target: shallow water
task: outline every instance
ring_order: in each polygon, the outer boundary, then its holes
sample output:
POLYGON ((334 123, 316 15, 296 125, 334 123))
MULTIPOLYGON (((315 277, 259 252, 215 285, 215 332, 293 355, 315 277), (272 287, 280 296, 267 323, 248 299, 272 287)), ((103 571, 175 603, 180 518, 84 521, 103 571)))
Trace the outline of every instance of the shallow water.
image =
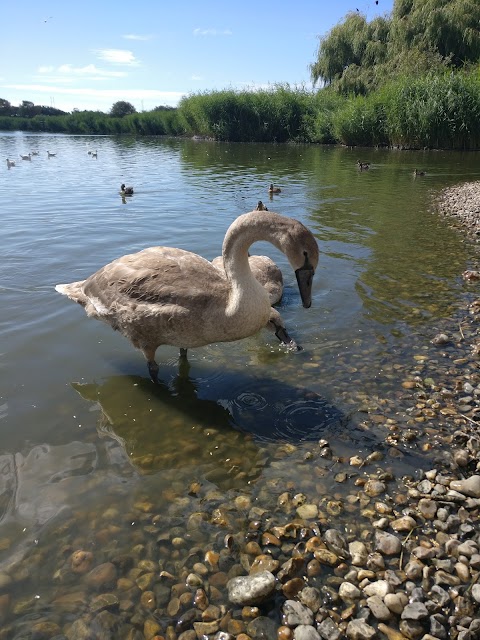
MULTIPOLYGON (((267 483, 278 471, 278 460, 293 455, 285 471, 292 483, 307 487, 308 466, 296 463, 321 437, 345 455, 382 448, 384 432, 361 427, 365 413, 382 415, 384 402, 402 418, 405 407, 399 389, 412 357, 412 345, 428 344, 443 319, 455 315, 467 288, 460 275, 470 263, 475 249, 431 209, 431 199, 443 186, 480 178, 479 154, 363 150, 310 146, 226 144, 198 141, 0 133, 0 157, 15 159, 16 167, 2 166, 2 250, 0 329, 2 385, 0 391, 0 569, 33 548, 48 549, 56 543, 67 513, 70 530, 81 531, 114 504, 119 514, 118 547, 132 546, 132 528, 123 519, 137 499, 156 499, 156 510, 172 502, 172 493, 186 495, 190 481, 198 481, 228 499, 240 492, 253 496, 270 491, 273 503, 279 493, 267 483), (290 333, 304 349, 297 353, 285 351, 267 331, 244 341, 191 350, 189 376, 178 376, 178 350, 167 347, 158 350, 161 386, 152 386, 142 355, 111 328, 87 318, 83 310, 55 292, 54 284, 82 279, 112 259, 151 245, 169 245, 192 250, 211 260, 220 253, 224 233, 236 216, 254 208, 260 198, 271 210, 300 219, 317 237, 322 257, 315 277, 312 309, 302 309, 293 273, 282 254, 264 242, 253 248, 274 258, 284 272, 285 294, 279 307, 290 333), (121 182, 134 185, 135 196, 123 200, 118 192, 121 182), (369 172, 356 169, 358 155, 372 164, 369 172), (269 199, 267 188, 272 180, 283 192, 269 199), (38 148, 40 155, 23 162, 18 155, 38 148), (427 175, 413 178, 414 167, 427 169, 427 175), (87 150, 98 150, 98 160, 88 155, 87 150), (58 155, 47 159, 47 148, 58 155)), ((41 574, 22 583, 22 589, 48 601, 54 561, 46 559, 41 574)), ((423 465, 421 453, 412 449, 393 464, 399 474, 423 465)), ((181 516, 185 518, 197 507, 192 496, 181 516)))

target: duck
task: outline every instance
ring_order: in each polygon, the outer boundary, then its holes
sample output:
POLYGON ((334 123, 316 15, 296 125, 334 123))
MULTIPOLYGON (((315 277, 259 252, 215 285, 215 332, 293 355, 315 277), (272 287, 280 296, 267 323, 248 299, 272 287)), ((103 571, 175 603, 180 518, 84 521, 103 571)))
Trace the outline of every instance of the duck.
POLYGON ((255 241, 268 241, 284 253, 295 272, 302 303, 305 308, 311 308, 313 279, 319 259, 318 243, 310 230, 297 220, 272 212, 251 211, 236 218, 227 229, 223 242, 222 251, 224 273, 205 258, 183 249, 159 246, 149 248, 121 257, 106 265, 84 280, 56 285, 55 290, 83 306, 88 316, 103 321, 119 332, 144 354, 151 380, 157 383, 159 367, 155 359, 157 349, 163 344, 180 347, 180 357, 187 358, 187 349, 204 346, 212 343, 236 341, 253 335, 270 322, 271 310, 270 297, 266 290, 255 278, 249 266, 248 249, 255 241))
POLYGON ((279 193, 281 192, 281 188, 277 187, 274 187, 274 185, 272 182, 269 187, 268 191, 270 194, 275 193, 279 193))
POLYGON ((357 165, 360 170, 368 170, 370 167, 370 163, 368 162, 363 162, 359 160, 357 160, 357 165))
POLYGON ((125 184, 122 183, 120 189, 120 193, 122 196, 129 195, 133 195, 134 191, 133 187, 130 186, 126 187, 125 184))
POLYGON ((414 177, 418 176, 422 176, 426 175, 426 172, 422 170, 419 170, 415 168, 413 173, 414 177))
POLYGON ((31 153, 30 153, 26 155, 22 155, 22 153, 20 156, 22 160, 31 160, 31 153))
POLYGON ((55 157, 56 155, 56 153, 51 152, 47 150, 47 155, 50 159, 50 157, 55 157))
POLYGON ((32 151, 31 154, 33 156, 38 156, 39 154, 39 152, 37 151, 32 151))
POLYGON ((255 210, 260 211, 268 211, 268 209, 263 203, 260 199, 258 202, 255 210))
POLYGON ((6 161, 8 170, 9 169, 15 166, 15 161, 11 160, 7 158, 6 161))
POLYGON ((98 153, 96 149, 95 151, 90 152, 90 154, 92 158, 96 158, 98 157, 98 153))

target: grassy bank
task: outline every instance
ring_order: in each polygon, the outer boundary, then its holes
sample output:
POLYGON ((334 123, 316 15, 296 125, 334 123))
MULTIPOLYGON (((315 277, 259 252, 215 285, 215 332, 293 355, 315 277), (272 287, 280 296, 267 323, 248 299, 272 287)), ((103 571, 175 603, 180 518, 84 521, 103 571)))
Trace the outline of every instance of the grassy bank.
POLYGON ((282 86, 256 92, 228 90, 207 92, 191 95, 182 99, 177 109, 137 113, 120 118, 110 116, 100 112, 78 112, 61 116, 36 116, 32 118, 0 117, 0 129, 93 134, 182 135, 200 135, 224 141, 247 142, 298 142, 374 146, 380 145, 412 148, 480 149, 480 67, 467 71, 462 71, 428 74, 421 77, 405 76, 394 80, 366 96, 344 97, 328 88, 314 92, 282 86))

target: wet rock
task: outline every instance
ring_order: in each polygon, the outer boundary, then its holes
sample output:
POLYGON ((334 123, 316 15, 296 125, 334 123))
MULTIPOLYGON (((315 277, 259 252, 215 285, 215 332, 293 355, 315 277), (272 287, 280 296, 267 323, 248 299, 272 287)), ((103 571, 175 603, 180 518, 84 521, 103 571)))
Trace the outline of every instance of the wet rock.
POLYGON ((349 544, 348 549, 351 557, 351 561, 352 565, 362 567, 366 564, 368 556, 368 551, 366 546, 363 542, 359 541, 354 541, 349 544))
POLYGON ((386 595, 392 592, 392 588, 388 581, 384 580, 380 580, 367 584, 363 589, 364 594, 367 596, 378 596, 382 599, 384 599, 386 595))
POLYGON ((294 640, 321 640, 321 637, 317 630, 311 625, 298 625, 294 631, 294 640))
POLYGON ((392 618, 392 613, 379 596, 371 596, 367 598, 367 605, 376 619, 382 621, 387 621, 392 618))
POLYGON ((117 576, 117 570, 114 564, 108 562, 99 565, 86 574, 84 580, 87 585, 93 588, 99 588, 111 586, 115 583, 117 576))
POLYGON ((277 638, 277 630, 279 625, 271 619, 265 616, 261 616, 247 624, 247 634, 253 640, 264 640, 268 638, 277 638))
POLYGON ((461 480, 453 480, 450 484, 450 489, 458 492, 467 496, 475 498, 480 498, 480 475, 473 475, 467 479, 461 480))
POLYGON ((315 614, 319 609, 322 603, 322 598, 320 593, 318 589, 314 587, 304 587, 298 594, 299 600, 315 614))
POLYGON ((428 611, 424 603, 420 602, 415 602, 406 605, 401 614, 401 618, 405 620, 411 620, 416 621, 421 620, 428 617, 428 611))
POLYGON ((283 606, 283 616, 286 624, 293 627, 300 625, 312 625, 313 621, 313 613, 309 608, 294 600, 287 600, 283 606))
POLYGON ((400 615, 405 607, 408 603, 408 596, 402 592, 396 593, 389 593, 385 595, 384 600, 386 606, 395 614, 400 615))
POLYGON ((275 589, 275 578, 273 574, 267 571, 263 571, 252 576, 239 576, 228 581, 227 586, 229 600, 234 604, 243 605, 253 605, 258 604, 269 598, 273 593, 275 589))
POLYGON ((318 631, 321 637, 325 640, 339 640, 343 635, 337 624, 333 621, 331 617, 327 617, 326 619, 321 622, 318 626, 318 631))
POLYGON ((376 630, 362 620, 356 619, 349 622, 347 626, 346 633, 347 637, 351 640, 371 640, 377 637, 376 630))
POLYGON ((397 555, 400 553, 402 546, 401 541, 395 535, 382 531, 377 530, 375 533, 375 539, 376 549, 381 553, 388 556, 393 555, 397 555))
POLYGON ((353 584, 345 580, 340 586, 339 590, 339 594, 340 598, 346 602, 351 602, 360 599, 361 593, 360 589, 353 584))

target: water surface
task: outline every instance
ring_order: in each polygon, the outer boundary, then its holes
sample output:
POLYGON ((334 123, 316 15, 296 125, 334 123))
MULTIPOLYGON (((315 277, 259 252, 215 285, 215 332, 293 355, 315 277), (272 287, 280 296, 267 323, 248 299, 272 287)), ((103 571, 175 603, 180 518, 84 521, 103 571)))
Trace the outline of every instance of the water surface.
MULTIPOLYGON (((2 265, 0 283, 1 394, 0 399, 0 569, 38 544, 48 547, 66 515, 73 517, 79 530, 114 503, 122 513, 141 496, 168 502, 171 489, 181 495, 193 480, 222 492, 227 500, 240 492, 254 497, 275 470, 275 460, 289 452, 303 460, 302 454, 324 437, 338 453, 363 453, 384 447, 381 419, 377 431, 361 429, 365 412, 382 413, 382 402, 394 403, 401 421, 406 407, 399 391, 404 371, 411 369, 412 345, 428 344, 443 318, 454 316, 467 289, 460 276, 475 254, 471 245, 431 210, 431 199, 442 187, 479 178, 479 154, 361 150, 361 160, 372 162, 369 172, 356 169, 359 150, 315 146, 227 144, 199 141, 0 133, 0 157, 14 159, 17 166, 2 172, 2 265), (266 330, 248 340, 191 350, 189 376, 178 376, 178 350, 166 346, 158 350, 161 385, 152 386, 142 355, 106 325, 87 318, 83 310, 55 292, 54 284, 82 279, 116 257, 156 244, 189 249, 211 259, 220 254, 224 233, 236 216, 254 208, 260 198, 274 211, 297 218, 313 230, 322 253, 314 284, 312 309, 301 307, 294 275, 284 256, 267 243, 258 243, 253 250, 275 258, 284 273, 285 293, 279 308, 293 337, 305 348, 299 353, 286 352, 266 330), (121 182, 135 186, 134 197, 122 199, 118 192, 121 182), (272 181, 283 189, 271 199, 266 191, 272 181), (32 150, 40 151, 29 163, 18 156, 32 150), (413 178, 414 167, 428 170, 425 176, 413 178), (98 150, 98 159, 92 159, 87 150, 98 150), (47 149, 57 154, 47 159, 47 149)), ((48 599, 49 577, 54 569, 46 562, 45 572, 21 587, 48 599)), ((410 450, 394 464, 400 473, 424 464, 419 451, 410 450)), ((119 547, 132 545, 131 528, 123 524, 118 533, 119 547)), ((307 471, 301 464, 289 467, 290 481, 299 483, 307 471)), ((270 488, 272 502, 281 493, 270 488)), ((195 508, 193 497, 184 517, 195 508)))

